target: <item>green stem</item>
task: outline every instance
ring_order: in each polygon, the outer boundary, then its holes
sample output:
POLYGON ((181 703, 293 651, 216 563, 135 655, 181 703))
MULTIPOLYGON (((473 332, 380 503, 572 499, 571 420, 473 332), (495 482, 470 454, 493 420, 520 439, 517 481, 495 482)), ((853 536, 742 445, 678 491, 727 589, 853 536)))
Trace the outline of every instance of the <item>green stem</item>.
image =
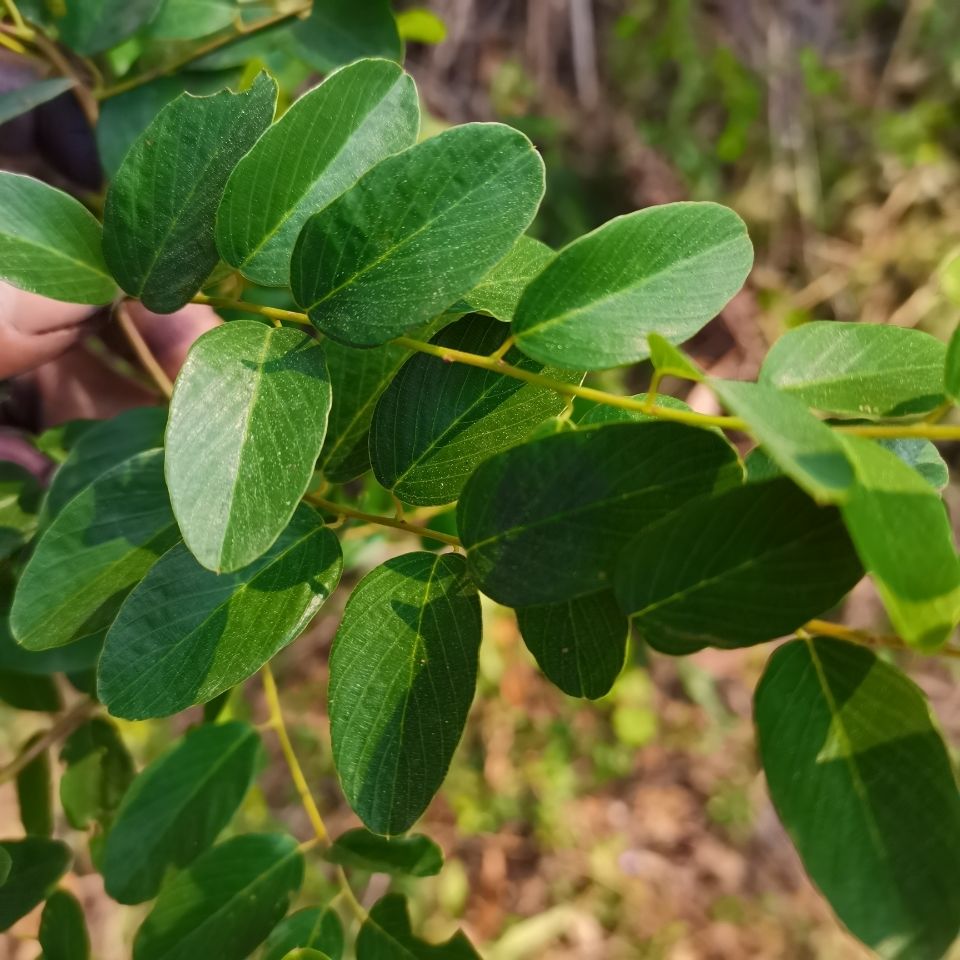
MULTIPOLYGON (((805 624, 803 630, 810 635, 827 636, 874 648, 881 648, 916 653, 920 652, 897 636, 889 635, 875 635, 868 632, 823 620, 815 619, 805 624)), ((960 649, 953 647, 943 647, 933 652, 934 656, 943 656, 951 658, 960 658, 960 649)))
POLYGON ((313 494, 307 494, 305 499, 312 504, 327 512, 348 518, 362 520, 366 522, 407 532, 418 536, 436 540, 452 546, 461 547, 461 542, 457 537, 413 524, 401 519, 372 514, 357 510, 334 502, 313 494))
POLYGON ((36 757, 49 747, 68 736, 83 724, 97 709, 99 705, 96 701, 84 699, 61 716, 51 728, 32 743, 12 761, 0 770, 0 784, 10 781, 36 757))

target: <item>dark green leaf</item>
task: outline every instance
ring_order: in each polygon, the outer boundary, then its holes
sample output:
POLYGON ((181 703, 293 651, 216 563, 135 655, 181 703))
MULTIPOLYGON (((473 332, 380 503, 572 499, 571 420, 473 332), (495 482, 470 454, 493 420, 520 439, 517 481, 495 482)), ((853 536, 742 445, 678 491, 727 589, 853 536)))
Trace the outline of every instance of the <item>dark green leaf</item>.
POLYGON ((37 516, 43 491, 34 475, 18 464, 0 460, 0 559, 5 559, 21 548, 32 536, 37 526, 37 516))
POLYGON ((699 501, 645 529, 622 550, 615 585, 618 601, 644 639, 656 649, 673 654, 689 653, 708 645, 726 648, 747 646, 781 637, 834 606, 864 574, 837 510, 819 507, 786 477, 762 483, 751 483, 699 501))
POLYGON ((615 423, 600 428, 557 434, 513 448, 482 463, 466 483, 458 505, 457 522, 467 553, 471 574, 486 595, 506 605, 518 607, 560 603, 610 587, 619 550, 636 532, 694 498, 739 483, 743 475, 734 450, 717 434, 673 423, 615 423))
MULTIPOLYGON (((562 412, 568 400, 553 391, 475 367, 446 363, 440 358, 419 353, 407 361, 383 393, 377 405, 370 431, 370 455, 377 480, 404 502, 426 506, 453 502, 477 465, 491 455, 522 442, 539 423, 562 412)), ((445 328, 430 341, 436 344, 478 354, 490 354, 506 340, 509 328, 493 318, 472 314, 445 328)), ((582 375, 547 369, 514 350, 507 353, 506 362, 566 383, 578 383, 582 375)))
POLYGON ((261 754, 260 737, 248 724, 233 722, 194 728, 173 747, 143 770, 136 778, 124 798, 106 841, 102 867, 107 892, 120 903, 139 903, 154 897, 169 866, 184 867, 209 848, 235 813, 252 782, 261 754))
MULTIPOLYGON (((579 426, 586 427, 602 425, 612 423, 658 421, 658 416, 598 403, 589 409, 578 421, 579 426)), ((657 395, 654 400, 655 406, 690 412, 691 408, 683 401, 668 395, 657 395)), ((639 394, 629 398, 640 402, 648 400, 648 394, 639 394)))
POLYGON ((228 688, 203 705, 203 722, 209 724, 215 724, 225 709, 230 700, 234 688, 228 688))
POLYGON ((43 534, 19 581, 11 613, 11 628, 16 639, 28 650, 43 650, 104 633, 127 593, 144 575, 160 555, 177 541, 178 534, 163 480, 163 451, 155 450, 139 454, 106 472, 75 497, 43 534))
POLYGON ((85 922, 82 906, 73 895, 64 890, 57 890, 48 899, 44 907, 41 918, 38 939, 43 952, 43 960, 89 960, 90 952, 90 944, 85 922))
POLYGON ((945 347, 938 339, 920 331, 893 326, 823 321, 804 324, 780 337, 765 358, 759 380, 798 398, 810 406, 828 413, 859 418, 882 418, 930 412, 942 402, 945 347))
POLYGON ((0 278, 17 287, 57 300, 85 304, 104 304, 110 302, 116 293, 116 286, 104 262, 101 227, 91 213, 71 196, 30 177, 0 170, 0 278))
POLYGON ((443 780, 462 732, 474 693, 481 628, 479 596, 466 575, 465 561, 459 555, 418 552, 392 558, 363 578, 350 597, 330 657, 329 708, 334 761, 346 798, 368 828, 383 835, 405 832, 424 811, 443 780))
POLYGON ((0 887, 0 931, 8 930, 13 924, 43 901, 66 871, 71 861, 72 855, 68 846, 60 841, 37 837, 28 837, 21 840, 9 840, 0 842, 12 861, 7 881, 0 887))
POLYGON ((543 193, 543 163, 524 134, 500 124, 466 124, 448 130, 378 164, 352 188, 305 222, 290 263, 293 295, 319 329, 335 339, 358 346, 377 346, 434 317, 472 288, 507 253, 532 220, 543 193))
POLYGON ((387 157, 416 143, 420 119, 417 93, 412 79, 395 63, 370 59, 340 70, 296 102, 237 165, 229 179, 217 216, 217 244, 222 257, 259 285, 288 287, 290 280, 290 257, 304 221, 354 184, 366 172, 387 157))
POLYGON ((0 670, 0 700, 18 709, 41 712, 55 712, 61 708, 62 702, 57 686, 51 677, 8 670, 0 670))
POLYGON ((945 507, 936 491, 919 474, 890 451, 867 439, 844 435, 844 440, 858 479, 847 502, 842 505, 843 517, 862 561, 876 585, 895 629, 909 644, 932 649, 943 643, 960 618, 960 568, 945 507))
POLYGON ((218 572, 232 572, 245 566, 268 550, 288 523, 309 485, 324 439, 331 400, 331 390, 322 347, 303 332, 247 321, 235 321, 210 331, 195 342, 175 383, 166 442, 166 474, 172 504, 186 545, 203 566, 218 572))
POLYGON ((166 314, 184 305, 199 289, 219 260, 214 237, 215 215, 231 170, 272 122, 277 92, 276 83, 262 73, 247 92, 235 94, 227 90, 209 97, 182 95, 162 109, 127 153, 108 190, 104 212, 104 256, 115 277, 127 292, 141 299, 150 309, 166 314))
POLYGON ((240 9, 233 0, 162 0, 162 4, 158 13, 151 23, 149 31, 151 37, 160 40, 186 40, 204 37, 230 26, 240 15, 240 9))
POLYGON ((5 847, 0 846, 0 885, 4 884, 8 878, 13 864, 12 857, 5 847))
POLYGON ((105 51, 129 37, 150 21, 156 12, 161 0, 64 0, 57 22, 60 40, 74 52, 87 56, 105 51))
POLYGON ((18 88, 0 93, 0 125, 30 111, 41 104, 53 99, 74 86, 76 82, 72 77, 55 77, 32 82, 18 88))
POLYGON ((408 913, 406 898, 398 894, 389 894, 374 905, 357 938, 356 949, 358 960, 480 960, 479 956, 463 933, 458 931, 453 937, 441 944, 432 944, 418 938, 413 934, 408 913))
POLYGON ((595 699, 608 693, 623 667, 629 626, 627 618, 620 610, 611 589, 556 604, 521 608, 516 611, 522 638, 546 676, 564 692, 571 696, 595 699))
POLYGON ((365 0, 360 4, 347 0, 314 0, 308 20, 296 25, 294 32, 306 59, 318 70, 325 72, 364 57, 381 57, 391 60, 402 60, 403 49, 389 0, 365 0))
MULTIPOLYGON (((54 827, 52 775, 49 750, 45 748, 30 761, 17 775, 16 788, 21 821, 27 834, 35 836, 48 837, 52 836, 54 827)), ((33 746, 44 734, 38 733, 28 739, 21 749, 26 750, 33 746)))
POLYGON ((195 960, 206 957, 222 960, 242 960, 263 941, 286 912, 293 895, 300 889, 304 867, 303 857, 295 841, 286 835, 247 834, 232 838, 207 851, 164 886, 154 907, 138 931, 134 944, 133 960, 195 960))
POLYGON ((891 439, 893 440, 878 440, 879 445, 893 453, 906 464, 915 470, 934 490, 941 491, 949 484, 949 468, 937 448, 931 441, 924 439, 891 439))
POLYGON ((438 874, 443 865, 443 853, 436 843, 423 834, 389 838, 375 835, 364 829, 360 828, 348 831, 337 838, 325 856, 331 862, 356 869, 402 876, 426 877, 438 874))
POLYGON ((519 348, 535 359, 571 369, 601 369, 638 361, 650 355, 646 335, 655 331, 674 344, 687 340, 719 313, 744 282, 753 262, 753 250, 744 224, 733 211, 713 203, 674 203, 650 208, 615 219, 565 247, 527 287, 516 310, 513 326, 519 348))
POLYGON ((143 719, 170 715, 195 704, 203 703, 246 679, 301 634, 339 582, 342 566, 340 544, 313 510, 303 505, 266 554, 236 573, 219 575, 201 567, 182 543, 163 556, 130 594, 109 631, 98 668, 98 696, 113 715, 127 719, 143 719))
POLYGON ((817 501, 823 503, 841 503, 850 493, 854 480, 854 474, 839 436, 810 413, 802 401, 766 385, 741 381, 711 380, 710 385, 726 408, 746 422, 750 430, 779 467, 817 501))
POLYGON ((284 960, 289 952, 297 948, 312 948, 320 950, 332 960, 341 960, 344 948, 344 937, 342 925, 339 918, 334 910, 316 907, 301 910, 284 919, 272 932, 264 944, 261 960, 284 960))
POLYGON ((819 637, 811 641, 796 641, 778 649, 771 658, 756 693, 755 714, 761 756, 772 799, 811 876, 848 929, 886 960, 940 960, 960 930, 960 887, 956 882, 960 851, 960 799, 948 755, 923 694, 907 677, 865 648, 819 637))

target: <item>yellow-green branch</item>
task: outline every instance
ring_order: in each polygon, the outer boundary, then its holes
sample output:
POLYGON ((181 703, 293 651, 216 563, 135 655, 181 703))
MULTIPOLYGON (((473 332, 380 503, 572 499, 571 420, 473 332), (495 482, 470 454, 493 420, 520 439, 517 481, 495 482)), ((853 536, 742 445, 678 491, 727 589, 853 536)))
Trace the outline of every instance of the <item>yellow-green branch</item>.
POLYGON ((457 537, 414 524, 401 519, 363 512, 337 503, 316 495, 309 494, 304 498, 312 504, 327 512, 351 519, 356 519, 438 541, 453 546, 460 546, 461 542, 457 537))

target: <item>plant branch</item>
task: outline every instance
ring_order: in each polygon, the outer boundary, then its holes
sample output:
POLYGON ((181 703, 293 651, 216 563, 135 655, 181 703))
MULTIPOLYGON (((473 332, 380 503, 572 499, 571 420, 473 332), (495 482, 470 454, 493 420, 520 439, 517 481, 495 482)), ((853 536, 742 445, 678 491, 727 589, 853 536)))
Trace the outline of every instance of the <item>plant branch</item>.
POLYGON ((173 384, 155 357, 133 321, 125 304, 122 302, 117 305, 116 312, 118 323, 133 351, 142 365, 163 395, 169 400, 172 396, 173 384))
POLYGON ((60 50, 57 44, 44 35, 40 30, 32 31, 31 41, 59 74, 74 81, 73 93, 91 127, 96 127, 99 114, 99 107, 95 96, 66 56, 60 50))
POLYGON ((304 499, 323 510, 346 518, 362 520, 366 522, 399 530, 419 536, 436 540, 452 546, 461 546, 461 542, 457 537, 420 526, 400 519, 372 514, 357 510, 334 502, 313 494, 308 494, 304 499))
POLYGON ((86 699, 80 701, 58 719, 51 728, 33 742, 12 761, 0 770, 0 785, 15 778, 22 769, 49 747, 68 736, 84 723, 97 709, 99 705, 93 700, 86 699))
MULTIPOLYGON (((881 648, 921 654, 920 650, 909 645, 899 637, 894 635, 875 635, 868 632, 823 620, 815 619, 805 624, 803 630, 812 635, 827 636, 874 648, 881 648)), ((960 658, 960 649, 946 646, 932 652, 932 655, 954 658, 960 658)))

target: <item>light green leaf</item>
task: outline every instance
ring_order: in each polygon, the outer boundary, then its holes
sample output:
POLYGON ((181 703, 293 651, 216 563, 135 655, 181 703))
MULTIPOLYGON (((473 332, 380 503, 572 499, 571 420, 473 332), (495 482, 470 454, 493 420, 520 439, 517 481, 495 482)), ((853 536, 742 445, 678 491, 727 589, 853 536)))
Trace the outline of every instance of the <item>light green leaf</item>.
POLYGON ((0 460, 0 560, 12 555, 28 542, 36 530, 38 523, 37 517, 43 492, 35 476, 17 463, 0 460))
POLYGON ((734 450, 722 437, 710 432, 673 423, 616 423, 595 429, 562 433, 512 448, 485 461, 468 480, 458 504, 457 525, 466 550, 471 574, 484 593, 503 604, 518 607, 560 603, 610 587, 619 550, 639 530, 696 497, 741 482, 742 472, 734 450))
POLYGON ((313 509, 302 505, 275 543, 262 556, 236 573, 219 575, 200 566, 182 543, 165 554, 128 596, 109 631, 98 667, 98 696, 113 715, 133 720, 167 716, 193 705, 206 702, 246 679, 301 634, 339 582, 342 566, 340 544, 313 509))
POLYGON ((41 104, 53 99, 74 86, 76 82, 72 77, 55 77, 29 83, 22 87, 0 93, 0 125, 31 110, 41 104))
POLYGON ((949 482, 949 468, 937 448, 931 441, 924 439, 880 439, 879 445, 890 451, 919 474, 934 489, 938 491, 945 489, 949 482))
POLYGON ((218 572, 236 571, 263 554, 278 539, 308 487, 324 440, 331 401, 331 390, 322 347, 303 332, 249 321, 235 321, 207 332, 195 342, 175 383, 166 441, 166 474, 172 504, 186 545, 202 565, 218 572))
POLYGON ((298 948, 310 948, 320 950, 332 960, 341 960, 344 948, 344 937, 342 925, 334 909, 313 907, 298 911, 283 920, 272 932, 265 942, 260 960, 285 960, 289 952, 298 948))
POLYGON ((513 318, 522 293, 526 287, 545 267, 555 255, 554 251, 547 245, 529 236, 521 236, 507 255, 456 305, 451 310, 462 312, 476 312, 488 314, 502 321, 510 322, 513 318))
POLYGON ((91 213, 71 196, 30 177, 0 170, 0 278, 19 288, 61 301, 97 305, 111 302, 116 292, 116 286, 104 262, 101 227, 91 213))
POLYGON ((43 951, 43 960, 90 960, 90 944, 82 907, 78 900, 70 893, 65 890, 57 890, 48 898, 41 916, 38 940, 43 951))
POLYGON ((788 634, 833 607, 862 577, 863 571, 837 510, 819 507, 786 477, 731 489, 689 505, 674 515, 644 529, 622 551, 614 585, 618 601, 642 637, 657 650, 672 654, 686 654, 707 646, 726 648, 749 646, 788 634))
MULTIPOLYGON (((655 422, 660 419, 655 415, 633 410, 629 410, 600 403, 598 403, 583 413, 578 422, 579 427, 590 427, 613 423, 636 422, 655 422)), ((683 401, 668 395, 657 395, 654 400, 655 406, 690 412, 691 408, 683 401)), ((648 394, 637 394, 630 398, 642 402, 648 399, 648 394)))
POLYGON ((648 357, 647 333, 656 332, 674 344, 687 340, 719 313, 743 284, 753 262, 753 250, 744 224, 733 211, 713 203, 676 203, 653 207, 615 219, 565 247, 524 291, 512 327, 519 347, 534 359, 572 369, 601 369, 634 362, 648 357))
POLYGON ((328 954, 312 948, 308 948, 296 947, 284 956, 283 960, 331 960, 328 954))
POLYGON ((338 71, 294 103, 237 165, 228 181, 217 216, 217 244, 222 257, 259 285, 288 287, 290 280, 290 259, 297 237, 306 220, 356 183, 361 176, 385 158, 415 144, 420 124, 419 102, 413 80, 395 63, 383 60, 365 60, 338 71))
MULTIPOLYGON (((960 402, 960 325, 958 325, 952 335, 948 344, 945 358, 944 381, 944 391, 949 399, 956 403, 960 402)), ((960 264, 960 257, 957 262, 960 264)))
POLYGON ((462 733, 475 688, 481 628, 479 596, 467 577, 463 557, 417 552, 390 559, 363 578, 349 598, 330 656, 329 708, 334 761, 347 801, 369 829, 382 835, 405 832, 422 814, 442 782, 462 733))
POLYGON ((0 888, 0 931, 8 930, 15 922, 32 910, 47 897, 70 865, 72 855, 68 846, 60 841, 37 837, 28 837, 21 840, 7 840, 0 843, 12 861, 7 881, 0 888))
MULTIPOLYGON (((16 789, 21 822, 28 836, 52 837, 54 827, 52 774, 50 761, 49 750, 45 748, 20 770, 16 778, 16 789)), ((43 734, 38 733, 27 739, 23 745, 22 752, 32 747, 43 734)))
POLYGON ((943 643, 960 618, 960 570, 947 513, 939 496, 919 474, 890 451, 869 440, 853 436, 842 437, 856 472, 856 482, 841 512, 865 568, 870 573, 896 630, 909 644, 932 650, 943 643))
POLYGON ((227 90, 208 97, 180 96, 161 110, 126 155, 108 190, 104 212, 104 257, 123 289, 157 312, 171 313, 190 301, 219 260, 214 236, 216 211, 232 169, 272 122, 278 86, 267 74, 260 74, 250 89, 237 95, 227 90))
POLYGON ((771 658, 755 695, 755 716, 761 756, 772 800, 810 875, 849 930, 886 960, 940 960, 960 930, 960 888, 956 882, 960 850, 960 801, 950 761, 923 694, 907 677, 865 648, 820 637, 810 641, 796 641, 778 649, 771 658))
POLYGON ((522 639, 549 680, 570 696, 596 699, 608 693, 623 668, 629 627, 627 617, 620 611, 612 590, 606 590, 557 604, 519 608, 516 613, 522 639))
POLYGON ((211 846, 237 810, 250 786, 261 757, 261 741, 255 730, 242 722, 207 724, 195 728, 142 771, 133 782, 125 796, 107 838, 102 861, 102 871, 107 892, 113 899, 126 904, 140 903, 154 897, 169 866, 183 868, 211 846))
POLYGON ((783 471, 820 503, 839 503, 849 496, 854 480, 854 473, 838 434, 811 414, 802 401, 764 384, 741 381, 710 380, 710 385, 720 400, 730 412, 744 420, 765 451, 783 471))
POLYGON ((661 377, 668 375, 695 382, 702 382, 705 378, 703 372, 684 352, 657 333, 650 333, 647 337, 650 354, 650 360, 656 371, 661 377))
POLYGON ((76 53, 87 56, 107 50, 135 33, 153 18, 162 0, 66 0, 55 8, 58 17, 57 24, 60 41, 76 53))
POLYGON ((402 60, 403 49, 389 0, 366 0, 361 4, 346 0, 314 0, 309 17, 294 27, 294 33, 305 59, 320 72, 328 72, 337 67, 365 57, 380 57, 397 61, 402 60))
POLYGON ((448 940, 440 944, 433 944, 416 937, 412 931, 405 897, 398 894, 389 894, 376 903, 371 910, 358 935, 356 945, 357 960, 480 960, 479 956, 463 933, 459 931, 448 940))
POLYGON ((431 319, 474 287, 508 252, 533 219, 544 190, 543 163, 526 136, 502 124, 471 124, 454 127, 378 164, 353 187, 305 222, 290 263, 293 295, 321 331, 342 342, 364 347, 381 344, 431 319))
POLYGON ((339 865, 370 872, 378 872, 401 876, 425 877, 439 873, 443 864, 443 854, 438 845, 428 837, 422 834, 391 838, 379 836, 361 828, 348 831, 337 838, 326 854, 326 859, 339 865))
POLYGON ((760 374, 760 381, 798 398, 810 406, 830 414, 871 419, 926 413, 937 407, 943 400, 944 345, 937 339, 920 331, 886 325, 823 321, 804 324, 779 338, 766 356, 760 374))
POLYGON ((162 4, 157 15, 150 24, 149 35, 158 40, 189 40, 204 37, 230 26, 240 17, 240 9, 234 0, 162 0, 162 4))
MULTIPOLYGON (((371 425, 369 447, 374 472, 379 482, 404 502, 420 505, 444 504, 456 501, 465 482, 479 463, 491 455, 522 442, 539 423, 562 412, 568 400, 551 390, 468 365, 446 363, 438 357, 418 354, 407 361, 379 399, 371 425)), ((487 355, 500 347, 508 336, 508 327, 492 318, 472 314, 443 329, 431 342, 441 346, 487 355)), ((513 350, 504 359, 520 368, 568 383, 578 383, 582 375, 548 369, 513 350)))
POLYGON ((420 7, 401 11, 396 14, 397 27, 401 38, 405 40, 433 45, 441 44, 447 37, 447 30, 444 22, 436 13, 420 7))
POLYGON ((247 834, 232 838, 207 851, 164 886, 154 907, 140 928, 134 941, 133 960, 195 960, 206 957, 222 960, 242 960, 263 941, 285 913, 303 880, 304 860, 295 840, 287 835, 247 834))
POLYGON ((104 633, 129 590, 140 580, 160 555, 177 541, 178 533, 163 482, 163 451, 155 450, 139 454, 102 475, 71 501, 41 537, 22 575, 15 594, 10 619, 13 635, 26 650, 43 650, 104 633))

